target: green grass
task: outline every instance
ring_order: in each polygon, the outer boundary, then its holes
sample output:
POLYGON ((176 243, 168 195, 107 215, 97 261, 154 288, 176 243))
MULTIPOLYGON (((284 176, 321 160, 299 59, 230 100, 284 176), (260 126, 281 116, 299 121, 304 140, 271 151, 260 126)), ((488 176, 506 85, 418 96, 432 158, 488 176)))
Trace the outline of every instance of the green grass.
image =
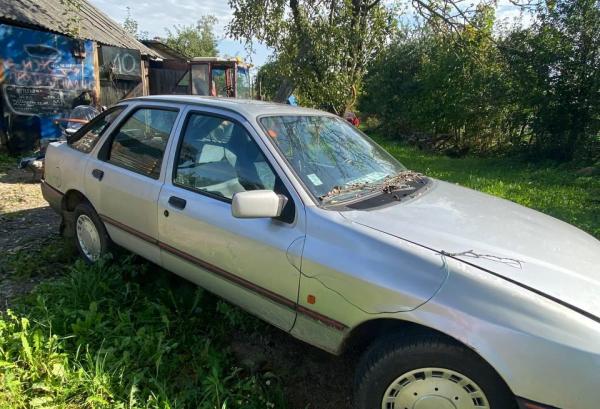
POLYGON ((579 227, 600 239, 600 176, 584 176, 578 175, 573 165, 558 165, 551 163, 529 163, 521 159, 468 157, 457 159, 421 151, 415 148, 377 137, 375 139, 408 168, 442 180, 452 182, 510 200, 525 206, 538 210, 579 227))
POLYGON ((143 262, 133 263, 130 259, 120 258, 114 262, 107 260, 93 266, 76 262, 63 277, 43 284, 31 295, 23 299, 10 311, 0 315, 0 408, 259 408, 285 407, 278 380, 270 373, 252 374, 241 368, 228 350, 233 333, 243 327, 249 332, 265 325, 192 285, 177 279, 169 273, 143 262))
POLYGON ((4 172, 8 169, 16 166, 17 160, 15 157, 11 156, 7 153, 4 152, 0 152, 0 172, 4 172))
POLYGON ((0 273, 13 275, 17 279, 26 279, 35 276, 46 276, 50 274, 58 268, 62 268, 64 264, 74 261, 78 254, 73 246, 63 240, 57 240, 54 236, 49 239, 46 239, 44 244, 38 249, 32 251, 30 248, 22 249, 14 253, 4 252, 0 253, 0 273))

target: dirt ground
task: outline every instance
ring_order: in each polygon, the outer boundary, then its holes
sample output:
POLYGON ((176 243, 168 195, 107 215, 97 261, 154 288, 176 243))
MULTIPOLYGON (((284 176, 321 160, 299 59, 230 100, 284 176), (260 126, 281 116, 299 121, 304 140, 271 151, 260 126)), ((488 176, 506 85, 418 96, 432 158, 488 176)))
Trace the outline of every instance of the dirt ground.
MULTIPOLYGON (((252 334, 241 333, 232 340, 231 348, 239 361, 249 361, 263 371, 273 371, 283 380, 286 396, 292 409, 327 409, 351 407, 351 389, 354 366, 353 359, 346 357, 335 357, 299 341, 284 332, 274 328, 266 333, 252 334)), ((55 214, 42 197, 39 182, 33 180, 31 172, 5 165, 0 168, 0 310, 5 309, 13 297, 28 292, 43 280, 52 279, 48 275, 25 277, 17 275, 7 267, 6 258, 23 251, 33 253, 40 250, 59 237, 59 217, 55 214)))
POLYGON ((249 338, 247 334, 241 334, 232 343, 232 350, 241 361, 249 357, 260 365, 261 371, 271 371, 278 375, 282 381, 288 403, 292 409, 343 409, 352 407, 352 392, 351 388, 354 374, 354 359, 348 356, 336 357, 302 342, 279 330, 275 329, 264 334, 253 333, 249 338))
POLYGON ((18 169, 14 166, 5 165, 0 170, 0 308, 4 308, 11 299, 17 295, 28 292, 41 280, 47 277, 15 277, 5 263, 7 258, 19 252, 37 250, 58 237, 59 218, 48 206, 41 194, 40 185, 33 177, 31 172, 18 169))

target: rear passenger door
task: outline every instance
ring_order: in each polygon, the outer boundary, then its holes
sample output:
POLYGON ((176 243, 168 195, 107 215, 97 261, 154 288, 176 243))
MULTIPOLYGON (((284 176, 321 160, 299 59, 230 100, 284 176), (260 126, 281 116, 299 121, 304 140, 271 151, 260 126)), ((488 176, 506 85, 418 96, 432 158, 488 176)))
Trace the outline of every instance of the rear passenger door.
POLYGON ((157 204, 159 193, 164 179, 165 155, 179 115, 179 109, 165 104, 146 104, 133 106, 104 142, 96 157, 89 160, 85 172, 86 193, 105 225, 112 240, 126 248, 156 263, 160 263, 160 252, 158 247, 157 204))
POLYGON ((251 134, 252 129, 243 125, 244 120, 232 114, 214 113, 191 109, 185 117, 177 146, 173 145, 172 159, 159 200, 158 212, 159 234, 163 266, 248 310, 267 321, 285 330, 290 330, 294 322, 300 272, 300 260, 305 232, 304 211, 300 201, 278 175, 267 155, 251 134), (235 219, 231 213, 232 196, 239 191, 266 189, 288 196, 288 201, 280 219, 235 219))

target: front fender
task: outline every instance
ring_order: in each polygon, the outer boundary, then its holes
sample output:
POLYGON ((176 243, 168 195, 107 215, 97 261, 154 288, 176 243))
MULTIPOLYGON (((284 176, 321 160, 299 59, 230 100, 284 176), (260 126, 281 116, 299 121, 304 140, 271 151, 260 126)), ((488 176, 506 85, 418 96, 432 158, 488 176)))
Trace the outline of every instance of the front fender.
POLYGON ((338 351, 344 338, 353 328, 366 321, 377 317, 409 312, 426 303, 442 286, 449 274, 445 261, 433 252, 420 246, 402 241, 394 237, 348 221, 337 213, 317 209, 308 213, 306 237, 302 257, 298 304, 299 311, 316 311, 323 317, 317 325, 304 315, 300 313, 292 333, 297 336, 330 351, 338 351), (328 333, 323 327, 333 327, 337 332, 328 333))
POLYGON ((495 369, 511 389, 515 395, 561 408, 576 409, 595 409, 600 401, 600 390, 598 386, 600 363, 600 324, 566 307, 482 270, 448 258, 446 262, 450 271, 449 279, 430 301, 416 310, 401 314, 395 317, 418 323, 442 332, 458 340, 474 350, 495 369))

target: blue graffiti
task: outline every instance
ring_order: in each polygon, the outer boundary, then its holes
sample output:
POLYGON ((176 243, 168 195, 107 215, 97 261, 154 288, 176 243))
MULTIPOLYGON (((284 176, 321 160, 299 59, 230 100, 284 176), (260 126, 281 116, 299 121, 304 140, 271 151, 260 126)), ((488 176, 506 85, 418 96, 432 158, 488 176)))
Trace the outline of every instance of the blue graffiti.
POLYGON ((67 115, 77 97, 85 90, 94 89, 95 78, 93 56, 93 43, 88 40, 76 40, 67 36, 0 24, 0 87, 8 113, 15 115, 21 115, 39 118, 40 138, 54 138, 60 134, 60 129, 52 122, 56 118, 67 115))

